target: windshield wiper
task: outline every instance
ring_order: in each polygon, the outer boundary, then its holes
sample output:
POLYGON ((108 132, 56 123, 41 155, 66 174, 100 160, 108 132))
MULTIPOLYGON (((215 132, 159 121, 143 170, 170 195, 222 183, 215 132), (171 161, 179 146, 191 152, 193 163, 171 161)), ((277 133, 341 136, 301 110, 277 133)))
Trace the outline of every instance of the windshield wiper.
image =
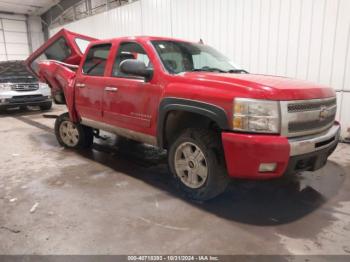
POLYGON ((247 74, 249 73, 245 70, 241 69, 230 69, 232 70, 228 70, 227 73, 237 73, 242 74, 243 73, 247 74))
POLYGON ((198 69, 195 69, 191 70, 195 72, 196 71, 213 72, 227 73, 227 72, 218 68, 207 67, 203 67, 198 69))
POLYGON ((243 73, 247 74, 249 73, 245 70, 241 69, 232 69, 227 71, 219 69, 220 68, 206 67, 208 66, 197 69, 193 69, 192 71, 197 71, 212 72, 229 73, 237 73, 241 74, 243 73))

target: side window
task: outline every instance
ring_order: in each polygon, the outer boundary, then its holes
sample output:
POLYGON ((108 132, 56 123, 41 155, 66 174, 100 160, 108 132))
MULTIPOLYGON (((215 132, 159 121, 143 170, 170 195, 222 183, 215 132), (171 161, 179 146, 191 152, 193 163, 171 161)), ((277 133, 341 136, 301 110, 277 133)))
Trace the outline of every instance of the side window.
POLYGON ((90 48, 87 55, 86 59, 83 65, 83 73, 88 75, 99 76, 103 76, 107 60, 111 46, 111 44, 102 44, 100 45, 96 45, 90 48))
POLYGON ((134 42, 125 42, 127 43, 122 43, 119 48, 113 67, 112 76, 121 77, 127 77, 127 75, 123 74, 120 70, 120 63, 127 59, 135 59, 141 61, 145 63, 147 67, 152 67, 152 65, 148 56, 144 49, 138 44, 134 42))
POLYGON ((45 50, 44 54, 46 55, 47 59, 49 59, 61 61, 65 60, 71 54, 71 50, 65 39, 62 37, 57 40, 45 50))

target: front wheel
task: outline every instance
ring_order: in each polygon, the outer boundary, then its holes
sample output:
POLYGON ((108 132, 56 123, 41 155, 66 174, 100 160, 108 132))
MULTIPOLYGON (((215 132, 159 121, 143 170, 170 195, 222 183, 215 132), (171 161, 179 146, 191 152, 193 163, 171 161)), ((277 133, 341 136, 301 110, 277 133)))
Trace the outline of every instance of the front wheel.
POLYGON ((68 113, 64 113, 59 116, 56 120, 55 125, 55 134, 59 144, 65 147, 70 148, 78 149, 91 147, 93 143, 93 132, 92 128, 79 124, 73 123, 70 119, 68 113))
POLYGON ((218 135, 211 131, 199 129, 188 129, 182 133, 170 147, 168 158, 169 166, 171 171, 174 175, 177 184, 187 197, 196 200, 204 201, 215 197, 225 191, 229 181, 226 170, 222 147, 218 135))

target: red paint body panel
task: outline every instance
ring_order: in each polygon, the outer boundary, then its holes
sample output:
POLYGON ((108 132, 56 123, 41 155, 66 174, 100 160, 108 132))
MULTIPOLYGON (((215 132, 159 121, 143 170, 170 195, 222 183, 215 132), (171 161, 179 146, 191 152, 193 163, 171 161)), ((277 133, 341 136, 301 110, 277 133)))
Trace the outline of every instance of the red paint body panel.
POLYGON ((222 141, 224 149, 227 169, 229 176, 237 178, 262 179, 276 178, 282 176, 287 167, 290 153, 290 147, 288 141, 285 137, 268 135, 246 134, 227 132, 222 132, 222 141), (259 171, 259 167, 260 163, 278 163, 275 172, 261 173, 259 171))
POLYGON ((40 62, 38 71, 40 76, 45 82, 49 82, 53 95, 55 92, 63 90, 65 95, 66 103, 70 117, 75 123, 79 120, 75 105, 76 105, 75 100, 75 79, 76 73, 68 68, 62 65, 52 62, 40 62))
POLYGON ((305 81, 293 79, 285 77, 251 74, 225 74, 213 73, 193 72, 189 72, 182 75, 188 82, 192 80, 192 82, 198 83, 198 81, 210 83, 218 89, 222 89, 233 94, 236 93, 241 97, 276 100, 291 100, 312 99, 336 96, 334 90, 328 87, 323 86, 305 81))
POLYGON ((143 80, 108 77, 106 80, 106 86, 117 87, 119 92, 113 93, 105 92, 103 101, 103 119, 107 124, 114 125, 155 136, 156 129, 155 128, 157 123, 156 120, 157 111, 162 90, 160 86, 151 82, 144 82, 143 80))
POLYGON ((104 90, 105 85, 103 84, 104 80, 102 76, 89 76, 89 77, 79 74, 76 77, 76 84, 83 84, 86 86, 83 88, 75 87, 75 103, 77 112, 79 116, 83 116, 98 121, 102 119, 102 101, 104 90))

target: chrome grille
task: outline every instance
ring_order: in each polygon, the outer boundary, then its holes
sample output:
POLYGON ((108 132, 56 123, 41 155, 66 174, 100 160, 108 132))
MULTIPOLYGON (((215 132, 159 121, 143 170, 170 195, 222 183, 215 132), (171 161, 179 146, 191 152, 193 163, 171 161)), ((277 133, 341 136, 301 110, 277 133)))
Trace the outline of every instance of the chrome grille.
POLYGON ((312 101, 312 100, 306 102, 292 103, 288 104, 288 112, 299 112, 306 111, 317 110, 321 109, 322 106, 329 107, 336 105, 336 98, 332 98, 328 100, 316 100, 312 101))
POLYGON ((315 129, 321 128, 326 126, 334 121, 334 116, 330 116, 323 121, 316 120, 305 122, 290 122, 288 125, 288 130, 291 132, 297 132, 306 131, 312 129, 310 130, 317 128, 315 129))
POLYGON ((13 83, 15 84, 11 84, 11 89, 14 91, 33 91, 38 89, 39 88, 39 84, 37 83, 13 83))
POLYGON ((306 100, 286 101, 281 101, 281 107, 282 119, 281 124, 282 128, 281 133, 286 136, 291 137, 297 137, 299 136, 316 134, 326 130, 332 126, 334 122, 336 113, 336 97, 321 99, 306 100))
POLYGON ((48 96, 38 95, 24 95, 20 96, 15 96, 11 98, 7 99, 6 98, 6 102, 10 103, 20 103, 37 102, 43 101, 48 98, 46 97, 48 96))

